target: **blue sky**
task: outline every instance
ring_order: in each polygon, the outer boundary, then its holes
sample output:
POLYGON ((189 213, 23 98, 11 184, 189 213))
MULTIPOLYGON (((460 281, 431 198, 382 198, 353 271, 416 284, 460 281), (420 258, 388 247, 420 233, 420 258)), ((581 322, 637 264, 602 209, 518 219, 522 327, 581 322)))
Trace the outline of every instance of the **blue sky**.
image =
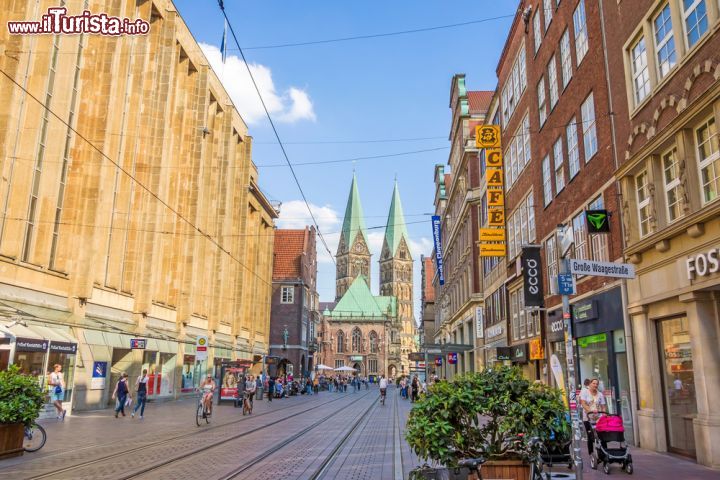
MULTIPOLYGON (((433 165, 447 163, 449 148, 448 136, 450 124, 449 91, 452 74, 466 73, 469 90, 492 90, 496 84, 495 70, 512 18, 506 18, 473 25, 404 35, 290 48, 247 49, 245 53, 263 92, 292 163, 325 161, 424 150, 437 150, 387 158, 295 167, 297 175, 334 255, 352 175, 355 168, 368 227, 385 225, 395 176, 398 181, 416 263, 415 295, 419 299, 419 256, 432 250, 430 220, 434 199, 433 165), (394 142, 297 144, 293 142, 323 142, 420 138, 433 137, 425 140, 394 142)), ((389 32, 451 24, 513 14, 518 4, 517 0, 479 1, 365 1, 361 2, 319 1, 253 1, 225 0, 225 8, 243 48, 389 32)), ((219 48, 223 29, 223 19, 215 1, 175 0, 176 6, 228 89, 255 140, 253 159, 260 168, 260 185, 269 197, 282 202, 280 228, 296 228, 311 222, 288 167, 261 167, 285 162, 268 122, 263 117, 236 50, 229 50, 225 65, 220 62, 219 48)), ((322 301, 334 300, 334 265, 319 243, 318 288, 322 301)), ((372 289, 377 293, 379 268, 377 262, 385 228, 370 229, 370 243, 373 254, 372 289)), ((229 47, 236 47, 228 32, 229 47)))

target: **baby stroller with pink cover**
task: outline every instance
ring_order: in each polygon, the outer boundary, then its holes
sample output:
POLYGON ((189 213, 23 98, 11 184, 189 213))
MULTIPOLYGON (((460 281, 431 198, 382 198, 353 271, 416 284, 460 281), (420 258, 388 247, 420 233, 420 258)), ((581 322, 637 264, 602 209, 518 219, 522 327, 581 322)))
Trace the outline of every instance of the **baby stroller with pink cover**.
POLYGON ((629 474, 633 474, 633 468, 632 457, 629 453, 628 447, 624 437, 624 428, 622 418, 618 415, 602 415, 593 426, 594 434, 594 449, 590 459, 591 468, 596 469, 599 464, 603 464, 603 470, 606 474, 610 474, 610 464, 615 463, 621 464, 624 471, 629 474))

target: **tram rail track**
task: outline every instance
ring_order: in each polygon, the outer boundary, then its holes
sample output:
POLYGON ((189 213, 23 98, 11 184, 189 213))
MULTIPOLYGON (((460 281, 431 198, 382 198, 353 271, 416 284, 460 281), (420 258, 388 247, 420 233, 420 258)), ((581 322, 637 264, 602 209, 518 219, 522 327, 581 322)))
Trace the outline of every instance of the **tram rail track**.
MULTIPOLYGON (((203 434, 234 425, 270 414, 276 414, 278 410, 272 410, 261 414, 253 415, 217 425, 213 425, 157 441, 143 444, 111 454, 103 456, 50 471, 45 472, 28 478, 28 480, 38 480, 48 478, 52 478, 58 475, 80 469, 144 450, 154 448, 168 444, 172 442, 203 434)), ((342 396, 299 411, 293 412, 273 422, 245 431, 241 434, 235 435, 230 438, 224 440, 223 443, 242 437, 277 424, 294 416, 303 414, 348 397, 342 396)), ((133 478, 133 476, 122 477, 125 478, 133 478)), ((177 458, 183 458, 185 455, 177 458)))

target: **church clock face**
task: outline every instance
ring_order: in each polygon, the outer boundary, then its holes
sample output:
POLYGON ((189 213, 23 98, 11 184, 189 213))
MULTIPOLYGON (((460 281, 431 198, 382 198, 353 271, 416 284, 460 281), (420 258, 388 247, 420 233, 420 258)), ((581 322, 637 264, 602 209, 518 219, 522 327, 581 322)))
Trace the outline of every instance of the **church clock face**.
POLYGON ((362 245, 359 243, 357 243, 354 248, 355 252, 360 253, 362 252, 362 245))

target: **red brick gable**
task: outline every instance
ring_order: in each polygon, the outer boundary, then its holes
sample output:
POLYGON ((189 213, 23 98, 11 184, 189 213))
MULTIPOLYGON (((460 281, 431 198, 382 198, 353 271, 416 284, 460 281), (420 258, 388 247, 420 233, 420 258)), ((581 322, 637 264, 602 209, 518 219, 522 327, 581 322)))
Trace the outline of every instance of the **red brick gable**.
POLYGON ((433 258, 424 257, 424 263, 423 267, 425 270, 425 282, 422 287, 424 290, 424 296, 425 302, 435 302, 435 291, 433 285, 433 279, 435 272, 433 261, 433 258))
POLYGON ((467 93, 469 105, 469 109, 470 113, 483 113, 488 111, 491 102, 493 97, 494 91, 468 91, 467 93))
POLYGON ((306 238, 307 230, 286 230, 278 229, 275 233, 274 245, 273 280, 292 279, 297 279, 301 277, 301 257, 304 252, 306 244, 306 238))

